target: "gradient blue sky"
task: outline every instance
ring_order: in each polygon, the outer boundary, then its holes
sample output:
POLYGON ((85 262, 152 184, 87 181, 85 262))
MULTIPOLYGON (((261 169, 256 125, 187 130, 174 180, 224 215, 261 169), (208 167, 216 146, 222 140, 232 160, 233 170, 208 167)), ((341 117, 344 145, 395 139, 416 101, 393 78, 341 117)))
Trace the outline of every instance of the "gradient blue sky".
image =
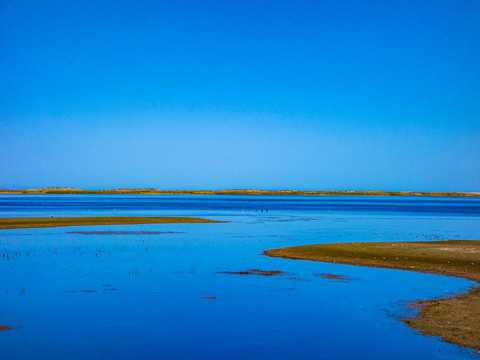
POLYGON ((0 188, 63 186, 90 188, 149 187, 168 189, 208 189, 239 188, 331 190, 358 189, 449 191, 480 191, 480 3, 476 1, 278 1, 14 1, 0 0, 0 188))

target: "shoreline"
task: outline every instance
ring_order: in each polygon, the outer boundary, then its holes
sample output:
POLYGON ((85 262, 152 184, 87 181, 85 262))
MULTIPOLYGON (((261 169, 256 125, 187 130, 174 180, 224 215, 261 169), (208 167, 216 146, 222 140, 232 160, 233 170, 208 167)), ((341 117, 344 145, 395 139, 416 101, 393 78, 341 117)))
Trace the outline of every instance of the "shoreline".
POLYGON ((154 224, 166 224, 189 223, 225 223, 225 221, 219 221, 201 218, 189 217, 152 217, 130 216, 120 216, 116 217, 22 217, 0 218, 0 230, 13 229, 38 228, 57 227, 82 226, 115 225, 131 225, 154 224))
POLYGON ((480 197, 480 192, 434 192, 412 191, 390 191, 370 190, 354 191, 356 190, 336 191, 317 191, 295 190, 269 190, 247 189, 206 190, 165 190, 149 188, 140 188, 136 189, 132 188, 122 189, 96 190, 89 190, 76 188, 60 187, 51 187, 47 188, 27 189, 0 189, 0 194, 77 194, 118 195, 122 194, 129 195, 276 195, 317 196, 321 195, 328 196, 422 196, 445 197, 480 197))
POLYGON ((466 292, 449 297, 429 300, 417 300, 412 303, 413 308, 420 311, 415 317, 400 320, 423 335, 439 337, 446 342, 480 351, 480 294, 480 241, 472 240, 448 240, 446 241, 412 242, 394 242, 342 243, 299 246, 268 250, 262 253, 267 256, 298 260, 305 260, 361 266, 402 270, 465 278, 477 282, 474 286, 466 292))

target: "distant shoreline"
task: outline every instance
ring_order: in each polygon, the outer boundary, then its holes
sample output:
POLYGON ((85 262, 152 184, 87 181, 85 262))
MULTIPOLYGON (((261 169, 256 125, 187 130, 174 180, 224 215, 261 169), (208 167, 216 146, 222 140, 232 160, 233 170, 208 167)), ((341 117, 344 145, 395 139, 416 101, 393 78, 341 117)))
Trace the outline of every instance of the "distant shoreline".
POLYGON ((140 188, 136 189, 132 188, 120 189, 98 190, 91 190, 63 187, 50 187, 48 188, 26 189, 0 189, 0 194, 99 194, 115 194, 119 195, 123 194, 127 195, 131 194, 140 195, 317 195, 340 196, 422 196, 445 197, 480 197, 480 192, 434 192, 412 191, 403 191, 397 192, 370 190, 356 191, 316 191, 294 190, 269 190, 247 189, 209 190, 165 190, 150 188, 140 188))

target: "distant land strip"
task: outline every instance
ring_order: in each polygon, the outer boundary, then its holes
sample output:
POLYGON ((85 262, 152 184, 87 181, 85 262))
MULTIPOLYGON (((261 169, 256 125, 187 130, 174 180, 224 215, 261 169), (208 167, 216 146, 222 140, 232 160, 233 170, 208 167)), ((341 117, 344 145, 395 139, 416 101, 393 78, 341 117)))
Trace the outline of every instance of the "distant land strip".
POLYGON ((403 270, 461 277, 476 281, 478 285, 470 289, 467 293, 433 300, 417 300, 409 303, 410 309, 419 311, 416 316, 399 318, 404 322, 424 335, 441 337, 444 341, 465 347, 480 350, 480 288, 478 284, 480 280, 480 240, 449 240, 443 241, 409 242, 368 242, 323 244, 289 247, 264 251, 264 255, 289 259, 308 260, 332 263, 403 270))
POLYGON ((360 195, 369 196, 425 196, 448 197, 480 197, 480 192, 434 192, 412 191, 404 191, 396 192, 372 190, 354 191, 356 190, 336 191, 316 191, 294 190, 269 190, 247 189, 206 190, 165 190, 150 188, 131 188, 100 190, 89 190, 76 188, 62 187, 49 187, 47 188, 25 189, 0 189, 0 194, 131 194, 154 195, 344 195, 352 195, 356 196, 360 195))
POLYGON ((34 228, 58 227, 77 226, 111 225, 128 225, 151 224, 195 223, 222 223, 226 221, 217 221, 208 219, 191 217, 129 217, 119 216, 117 217, 19 217, 15 218, 11 217, 4 218, 0 218, 0 230, 5 229, 34 228))

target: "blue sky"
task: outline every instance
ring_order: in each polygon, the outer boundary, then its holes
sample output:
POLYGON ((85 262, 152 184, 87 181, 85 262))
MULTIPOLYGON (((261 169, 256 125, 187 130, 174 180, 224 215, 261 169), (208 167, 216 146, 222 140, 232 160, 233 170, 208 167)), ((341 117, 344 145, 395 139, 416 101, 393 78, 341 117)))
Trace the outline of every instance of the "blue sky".
POLYGON ((0 1, 0 188, 21 188, 63 186, 90 188, 149 187, 168 189, 208 189, 241 188, 330 190, 357 189, 448 191, 480 191, 480 15, 479 1, 226 1, 0 1))

